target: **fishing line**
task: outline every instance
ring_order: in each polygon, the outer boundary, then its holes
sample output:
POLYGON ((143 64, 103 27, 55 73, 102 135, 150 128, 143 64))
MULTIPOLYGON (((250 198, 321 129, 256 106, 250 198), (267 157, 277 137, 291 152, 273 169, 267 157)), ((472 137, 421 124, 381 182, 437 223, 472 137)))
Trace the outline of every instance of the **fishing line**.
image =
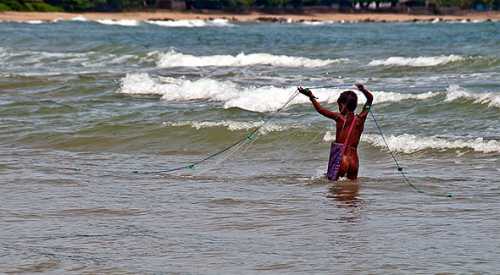
MULTIPOLYGON (((193 169, 199 165, 220 155, 243 143, 256 139, 259 131, 275 117, 270 117, 262 124, 253 130, 248 134, 239 140, 220 150, 211 154, 206 157, 199 160, 186 165, 181 166, 163 170, 155 171, 133 171, 133 173, 140 174, 154 174, 169 173, 177 171, 189 169, 193 169)), ((284 110, 299 93, 298 91, 294 91, 283 105, 272 114, 276 114, 284 110)))
MULTIPOLYGON (((271 117, 262 124, 248 134, 246 136, 224 148, 221 150, 211 154, 204 158, 186 165, 181 166, 163 170, 153 171, 133 171, 133 173, 140 174, 161 174, 174 172, 183 170, 192 169, 205 162, 223 154, 227 152, 229 154, 221 160, 215 163, 218 165, 226 160, 242 147, 246 142, 250 146, 255 140, 260 130, 264 128, 274 117, 271 117), (237 147, 234 151, 231 149, 237 147)), ((298 91, 294 91, 283 105, 274 112, 275 114, 280 112, 288 106, 291 102, 299 93, 298 91)), ((317 86, 311 87, 308 89, 316 89, 340 87, 337 85, 326 85, 324 86, 317 86)), ((212 167, 209 167, 201 172, 204 172, 210 169, 212 167)))
POLYGON ((406 183, 412 188, 419 193, 421 193, 433 196, 438 196, 453 197, 453 194, 449 192, 445 194, 440 193, 428 192, 425 191, 419 188, 412 183, 403 170, 403 168, 400 164, 398 160, 393 152, 390 148, 388 144, 381 128, 371 108, 370 107, 369 111, 374 122, 386 147, 395 163, 398 171, 401 175, 406 183))
MULTIPOLYGON (((315 89, 334 88, 350 88, 353 86, 351 85, 347 86, 331 85, 325 85, 323 86, 314 86, 306 88, 308 89, 315 89)), ((319 132, 315 134, 313 138, 312 138, 303 146, 308 147, 313 143, 314 143, 319 136, 323 134, 320 130, 319 132)), ((286 151, 289 156, 294 154, 298 152, 299 149, 296 148, 291 150, 287 149, 288 150, 284 150, 283 146, 278 146, 280 147, 280 151, 286 151)), ((250 146, 254 143, 256 139, 254 139, 250 142, 249 142, 247 147, 242 152, 242 154, 248 150, 250 146)), ((281 144, 283 144, 290 141, 293 137, 289 136, 288 135, 285 141, 287 142, 281 142, 281 144)), ((301 80, 298 87, 302 87, 302 81, 301 80)))
POLYGON ((251 146, 256 140, 256 138, 252 139, 248 142, 247 142, 246 146, 247 145, 241 152, 242 155, 246 153, 251 146))
MULTIPOLYGON (((214 161, 216 162, 211 165, 208 165, 205 169, 199 170, 198 171, 195 175, 199 175, 203 174, 209 170, 213 169, 213 168, 218 166, 223 162, 227 160, 242 148, 244 147, 248 141, 250 140, 246 139, 245 140, 232 148, 226 152, 226 154, 221 155, 221 158, 214 161)), ((254 140, 256 139, 251 139, 254 140)))
MULTIPOLYGON (((352 88, 352 85, 345 86, 333 85, 326 85, 322 86, 315 86, 307 87, 307 89, 316 89, 335 88, 341 89, 346 88, 352 88)), ((297 153, 299 150, 298 148, 292 149, 288 149, 290 148, 284 149, 284 145, 278 145, 280 150, 280 151, 285 152, 290 156, 297 153)), ((319 136, 323 134, 323 133, 324 132, 320 131, 318 133, 314 134, 313 138, 312 138, 302 147, 308 147, 313 143, 314 143, 319 136)), ((287 136, 285 140, 283 140, 287 142, 281 142, 281 144, 284 144, 290 141, 294 137, 290 136, 287 136)), ((299 81, 299 87, 303 87, 302 85, 302 81, 299 81)))
MULTIPOLYGON (((421 193, 433 196, 448 197, 453 197, 453 194, 449 192, 445 194, 440 193, 428 192, 421 189, 412 183, 403 170, 403 168, 400 164, 394 153, 390 148, 383 132, 371 108, 370 107, 369 111, 374 122, 386 147, 395 163, 398 171, 401 175, 405 182, 412 188, 419 193, 421 193)), ((324 86, 320 86, 308 88, 310 89, 333 88, 340 88, 339 86, 331 85, 324 86)), ((448 84, 449 86, 449 81, 448 84)))

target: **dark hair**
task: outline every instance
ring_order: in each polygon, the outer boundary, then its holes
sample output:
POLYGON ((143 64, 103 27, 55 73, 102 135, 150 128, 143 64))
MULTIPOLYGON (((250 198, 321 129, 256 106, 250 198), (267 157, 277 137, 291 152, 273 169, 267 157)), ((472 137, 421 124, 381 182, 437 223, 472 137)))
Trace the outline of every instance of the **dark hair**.
POLYGON ((350 91, 345 91, 341 93, 340 97, 338 98, 337 103, 341 104, 345 104, 348 110, 352 112, 356 109, 357 105, 357 96, 355 92, 348 90, 350 91))

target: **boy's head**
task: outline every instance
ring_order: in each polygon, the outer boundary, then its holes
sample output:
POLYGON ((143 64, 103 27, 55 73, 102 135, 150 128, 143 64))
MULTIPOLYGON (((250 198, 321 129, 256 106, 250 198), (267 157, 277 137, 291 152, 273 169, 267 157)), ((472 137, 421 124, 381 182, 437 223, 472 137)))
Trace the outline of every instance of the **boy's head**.
POLYGON ((341 112, 344 112, 348 110, 352 112, 356 109, 357 105, 357 96, 355 92, 348 90, 350 91, 345 91, 341 93, 340 97, 338 98, 337 103, 339 104, 339 108, 341 112))

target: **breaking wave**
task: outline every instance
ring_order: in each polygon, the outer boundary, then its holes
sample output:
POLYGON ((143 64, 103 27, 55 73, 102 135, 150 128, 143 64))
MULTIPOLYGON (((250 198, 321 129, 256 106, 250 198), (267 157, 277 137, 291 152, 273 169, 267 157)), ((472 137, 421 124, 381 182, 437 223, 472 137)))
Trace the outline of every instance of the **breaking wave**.
MULTIPOLYGON (((500 142, 496 140, 486 140, 482 138, 477 138, 463 139, 459 138, 455 139, 446 138, 435 136, 428 137, 422 136, 418 136, 407 134, 397 136, 391 135, 386 137, 386 140, 391 150, 404 153, 412 153, 425 150, 434 149, 440 151, 444 151, 453 149, 460 150, 471 150, 476 152, 489 153, 500 153, 500 142)), ((377 147, 386 147, 380 135, 367 134, 362 136, 362 140, 367 142, 377 147)))
POLYGON ((231 131, 248 130, 263 126, 259 132, 263 134, 271 132, 280 131, 295 128, 300 128, 296 125, 281 125, 274 123, 267 122, 264 126, 264 121, 254 121, 250 122, 236 121, 224 120, 222 121, 192 121, 170 122, 163 122, 163 125, 168 126, 172 126, 176 127, 187 126, 194 128, 198 130, 203 128, 220 127, 224 127, 231 131))
POLYGON ((31 24, 42 24, 47 22, 40 20, 27 20, 29 21, 24 21, 24 23, 31 24))
POLYGON ((157 57, 157 65, 164 68, 173 67, 193 67, 216 66, 222 67, 227 66, 241 67, 242 66, 265 65, 288 67, 305 67, 309 68, 326 66, 335 63, 346 61, 346 59, 328 59, 324 60, 318 59, 312 59, 304 57, 298 57, 282 55, 275 55, 264 53, 257 53, 249 54, 241 53, 235 56, 231 55, 196 56, 177 52, 173 50, 171 50, 165 53, 156 52, 152 52, 148 55, 157 57))
POLYGON ((333 21, 304 21, 300 23, 304 25, 315 26, 319 26, 330 25, 336 23, 333 21))
POLYGON ((150 20, 144 21, 147 23, 164 27, 185 27, 189 28, 200 27, 231 27, 236 25, 229 23, 229 21, 225 19, 219 19, 207 20, 195 19, 193 20, 150 20))
MULTIPOLYGON (((435 150, 439 151, 456 150, 471 150, 476 152, 489 153, 500 153, 500 142, 496 140, 486 140, 482 138, 459 139, 461 138, 452 139, 435 136, 428 137, 406 134, 402 135, 394 136, 395 135, 386 136, 386 140, 391 150, 397 152, 405 153, 409 154, 425 150, 435 150)), ((381 136, 373 134, 363 134, 360 141, 368 143, 376 147, 383 148, 387 148, 381 136)), ((335 140, 335 132, 327 131, 323 137, 323 141, 330 142, 335 140)))
POLYGON ((74 17, 70 20, 73 21, 79 21, 84 22, 89 20, 83 16, 77 16, 75 17, 74 17))
MULTIPOLYGON (((187 20, 147 20, 143 21, 130 19, 96 19, 98 20, 89 19, 81 15, 79 15, 67 20, 60 18, 55 19, 51 21, 37 20, 32 20, 20 21, 17 23, 35 24, 54 23, 67 21, 88 22, 94 22, 105 25, 132 26, 138 26, 143 23, 165 27, 180 27, 185 28, 208 27, 233 27, 237 25, 231 23, 226 19, 219 19, 203 20, 199 19, 187 20)), ((0 23, 4 21, 0 21, 0 23)))
POLYGON ((96 20, 95 22, 106 25, 111 25, 128 26, 137 26, 141 23, 139 21, 135 20, 118 20, 104 19, 102 20, 96 20))
POLYGON ((422 67, 435 66, 442 65, 454 62, 465 60, 465 58, 461 56, 455 55, 451 55, 447 56, 441 55, 443 56, 423 57, 417 57, 413 58, 409 57, 390 57, 386 59, 382 60, 373 60, 367 65, 372 66, 399 66, 418 67, 422 67))
MULTIPOLYGON (((131 62, 136 62, 141 60, 139 56, 128 54, 123 54, 101 53, 93 51, 85 52, 65 52, 67 53, 57 52, 31 51, 18 51, 13 49, 0 47, 0 60, 6 63, 8 68, 14 68, 22 69, 23 73, 30 75, 25 66, 31 66, 29 67, 35 70, 45 67, 47 68, 47 73, 52 73, 57 69, 57 65, 72 65, 76 68, 99 68, 131 62)), ((69 73, 63 69, 62 69, 62 72, 69 73)), ((81 73, 81 71, 79 70, 74 73, 81 73)))
MULTIPOLYGON (((160 77, 155 79, 144 73, 138 74, 128 74, 122 79, 119 92, 127 94, 145 94, 160 95, 162 99, 169 101, 204 100, 224 102, 224 108, 230 108, 235 107, 247 110, 259 112, 266 112, 275 111, 282 106, 296 89, 296 87, 277 87, 273 86, 251 87, 242 87, 230 81, 219 81, 211 79, 206 79, 192 80, 160 77)), ((390 102, 394 102, 413 99, 420 100, 432 97, 440 93, 429 92, 420 94, 404 94, 392 92, 374 91, 374 103, 390 102)), ((342 89, 317 89, 314 92, 320 102, 335 103, 342 89)), ((309 100, 303 96, 297 96, 289 105, 309 103, 309 100)), ((360 104, 363 104, 365 99, 360 95, 360 104)))
POLYGON ((457 85, 450 85, 447 89, 446 97, 445 101, 453 101, 461 99, 470 100, 478 104, 486 104, 490 107, 496 107, 500 108, 500 93, 472 93, 467 91, 463 88, 457 85))

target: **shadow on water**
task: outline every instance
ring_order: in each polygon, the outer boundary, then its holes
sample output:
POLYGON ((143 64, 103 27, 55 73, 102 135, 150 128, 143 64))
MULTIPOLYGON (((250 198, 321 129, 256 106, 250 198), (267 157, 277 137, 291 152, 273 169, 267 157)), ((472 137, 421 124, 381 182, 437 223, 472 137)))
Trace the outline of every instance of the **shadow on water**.
POLYGON ((335 183, 328 188, 328 192, 326 196, 329 199, 333 199, 336 208, 337 207, 340 211, 336 221, 346 224, 357 224, 361 220, 362 214, 361 216, 362 211, 361 211, 364 201, 359 198, 359 193, 360 185, 358 181, 341 181, 335 183))
POLYGON ((332 198, 338 202, 338 206, 342 208, 350 207, 354 207, 354 208, 358 207, 362 204, 362 200, 358 197, 359 193, 359 189, 360 187, 357 181, 349 181, 347 182, 340 182, 336 183, 329 188, 327 196, 328 198, 332 198))

